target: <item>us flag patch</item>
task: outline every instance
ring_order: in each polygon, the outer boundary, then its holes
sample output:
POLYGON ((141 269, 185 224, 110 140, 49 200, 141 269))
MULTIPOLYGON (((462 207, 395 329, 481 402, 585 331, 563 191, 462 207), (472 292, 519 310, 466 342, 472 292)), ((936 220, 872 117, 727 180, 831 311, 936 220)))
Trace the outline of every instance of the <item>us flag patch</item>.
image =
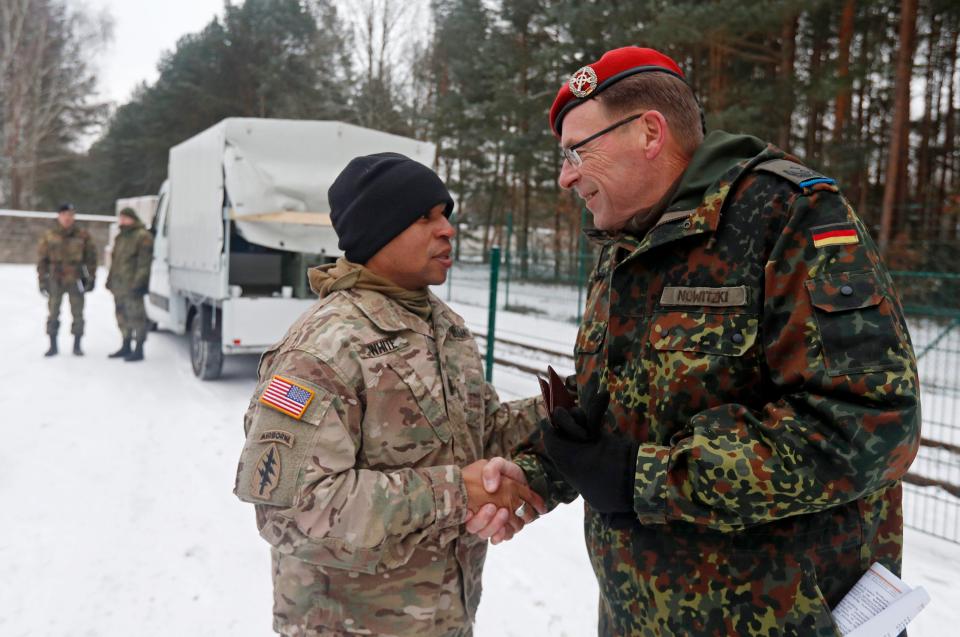
POLYGON ((857 231, 853 225, 847 224, 840 224, 812 229, 812 236, 814 247, 818 248, 836 245, 859 244, 859 237, 857 231))
POLYGON ((275 375, 263 391, 259 401, 264 404, 284 413, 296 419, 300 419, 306 410, 314 396, 313 391, 280 376, 275 375))

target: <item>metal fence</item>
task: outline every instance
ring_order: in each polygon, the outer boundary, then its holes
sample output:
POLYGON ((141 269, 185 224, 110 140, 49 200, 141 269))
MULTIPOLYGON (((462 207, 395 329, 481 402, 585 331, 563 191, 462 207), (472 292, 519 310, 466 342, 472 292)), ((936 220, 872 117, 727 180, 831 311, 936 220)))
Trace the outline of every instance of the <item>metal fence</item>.
POLYGON ((960 274, 937 272, 893 272, 904 304, 918 361, 921 390, 921 402, 923 423, 921 447, 905 481, 904 523, 913 528, 960 544, 960 274))
MULTIPOLYGON (((913 528, 960 544, 960 274, 954 272, 894 271, 893 276, 904 305, 919 366, 923 425, 921 449, 905 480, 904 523, 913 528)), ((544 317, 574 323, 579 322, 585 297, 585 282, 595 259, 591 247, 582 245, 577 253, 557 253, 541 252, 526 259, 517 252, 504 251, 497 294, 497 309, 544 317)), ((485 305, 491 302, 489 258, 476 251, 461 254, 444 289, 437 291, 449 300, 474 305, 485 305)), ((960 244, 911 247, 912 265, 956 268, 960 262, 960 244)), ((552 342, 551 335, 543 334, 544 341, 556 348, 565 344, 552 342)))

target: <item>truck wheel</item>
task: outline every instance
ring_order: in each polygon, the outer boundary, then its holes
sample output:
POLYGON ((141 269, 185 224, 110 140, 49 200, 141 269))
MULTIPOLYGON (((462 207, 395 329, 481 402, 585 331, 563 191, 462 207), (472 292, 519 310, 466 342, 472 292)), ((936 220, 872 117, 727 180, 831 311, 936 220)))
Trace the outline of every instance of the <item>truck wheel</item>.
POLYGON ((191 361, 194 374, 199 378, 205 380, 212 380, 220 377, 223 364, 223 355, 220 342, 203 337, 203 324, 205 320, 209 320, 209 312, 208 308, 204 308, 193 317, 191 328, 191 361))

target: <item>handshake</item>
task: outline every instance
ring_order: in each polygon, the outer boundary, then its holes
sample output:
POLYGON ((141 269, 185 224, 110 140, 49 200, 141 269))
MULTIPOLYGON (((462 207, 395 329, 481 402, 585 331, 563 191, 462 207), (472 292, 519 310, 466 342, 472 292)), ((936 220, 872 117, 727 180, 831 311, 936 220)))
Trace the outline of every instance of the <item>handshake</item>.
POLYGON ((462 468, 462 476, 466 487, 469 511, 466 524, 467 531, 483 539, 490 539, 493 544, 511 539, 513 535, 546 511, 545 505, 541 497, 527 486, 526 479, 519 466, 500 457, 488 460, 482 459, 462 468))

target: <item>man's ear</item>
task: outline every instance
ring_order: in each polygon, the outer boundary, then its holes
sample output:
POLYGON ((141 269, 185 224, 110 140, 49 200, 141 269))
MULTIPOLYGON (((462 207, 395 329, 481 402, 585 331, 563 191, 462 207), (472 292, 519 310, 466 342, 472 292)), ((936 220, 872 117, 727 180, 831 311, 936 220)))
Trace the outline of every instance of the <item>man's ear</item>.
POLYGON ((647 110, 639 120, 639 132, 641 145, 646 159, 652 160, 658 156, 662 151, 666 144, 667 136, 667 124, 665 118, 662 113, 656 110, 647 110))

